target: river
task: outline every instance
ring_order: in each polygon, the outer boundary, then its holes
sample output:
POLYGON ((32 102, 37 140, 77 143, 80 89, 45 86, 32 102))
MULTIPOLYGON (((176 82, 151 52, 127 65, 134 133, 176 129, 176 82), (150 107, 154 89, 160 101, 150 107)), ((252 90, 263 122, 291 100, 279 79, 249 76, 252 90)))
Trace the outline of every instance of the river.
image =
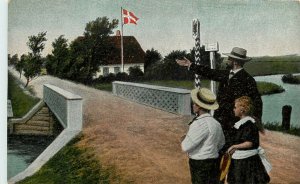
POLYGON ((19 173, 26 169, 47 147, 55 138, 54 136, 19 136, 13 135, 15 136, 8 136, 8 148, 7 153, 8 151, 7 164, 7 178, 9 179, 19 173))
MULTIPOLYGON (((291 126, 296 127, 300 127, 300 100, 299 96, 300 92, 300 85, 290 84, 284 83, 280 80, 283 75, 271 75, 267 76, 259 76, 255 77, 255 81, 260 81, 271 82, 281 86, 285 89, 285 92, 277 94, 268 95, 264 95, 262 98, 263 102, 263 114, 262 121, 265 123, 269 122, 272 123, 276 122, 281 124, 282 120, 282 107, 285 105, 291 105, 292 107, 291 122, 291 126)), ((300 75, 300 74, 294 74, 296 75, 300 75)))

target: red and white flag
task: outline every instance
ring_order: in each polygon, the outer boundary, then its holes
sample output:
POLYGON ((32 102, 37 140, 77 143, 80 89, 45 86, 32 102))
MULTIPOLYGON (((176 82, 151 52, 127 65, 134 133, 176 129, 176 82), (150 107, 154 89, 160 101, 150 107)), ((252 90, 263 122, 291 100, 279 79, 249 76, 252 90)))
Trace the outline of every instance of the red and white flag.
POLYGON ((123 10, 123 22, 124 24, 128 24, 132 23, 133 24, 137 24, 136 22, 140 19, 136 17, 133 12, 130 12, 124 9, 123 10))

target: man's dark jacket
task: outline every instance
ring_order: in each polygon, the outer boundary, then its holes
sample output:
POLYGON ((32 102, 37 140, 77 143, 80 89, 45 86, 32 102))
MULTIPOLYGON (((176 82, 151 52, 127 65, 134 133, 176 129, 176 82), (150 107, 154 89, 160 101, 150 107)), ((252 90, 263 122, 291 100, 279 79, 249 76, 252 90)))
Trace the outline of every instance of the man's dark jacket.
POLYGON ((260 121, 262 116, 262 103, 261 96, 258 91, 255 79, 243 69, 237 72, 234 76, 229 79, 229 70, 222 70, 210 69, 209 67, 202 65, 197 65, 193 64, 190 66, 190 70, 197 74, 205 77, 211 80, 218 81, 219 85, 217 95, 217 100, 220 107, 214 113, 214 117, 220 122, 222 126, 225 131, 231 128, 239 119, 236 118, 233 111, 235 98, 236 99, 243 96, 248 96, 252 99, 254 106, 254 111, 253 115, 260 121))

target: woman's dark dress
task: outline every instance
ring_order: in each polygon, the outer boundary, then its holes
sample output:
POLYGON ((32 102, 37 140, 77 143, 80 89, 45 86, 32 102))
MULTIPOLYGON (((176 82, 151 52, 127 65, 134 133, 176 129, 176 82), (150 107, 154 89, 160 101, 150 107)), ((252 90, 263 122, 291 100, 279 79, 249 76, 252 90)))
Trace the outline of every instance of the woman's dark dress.
MULTIPOLYGON (((259 156, 260 155, 255 155, 244 159, 232 159, 227 179, 227 182, 231 184, 260 184, 267 183, 271 180, 265 169, 259 156)), ((242 125, 237 129, 234 128, 232 136, 233 140, 233 144, 239 144, 249 140, 254 145, 250 148, 244 149, 245 150, 257 149, 259 145, 259 133, 258 129, 256 125, 250 121, 248 121, 242 125)))

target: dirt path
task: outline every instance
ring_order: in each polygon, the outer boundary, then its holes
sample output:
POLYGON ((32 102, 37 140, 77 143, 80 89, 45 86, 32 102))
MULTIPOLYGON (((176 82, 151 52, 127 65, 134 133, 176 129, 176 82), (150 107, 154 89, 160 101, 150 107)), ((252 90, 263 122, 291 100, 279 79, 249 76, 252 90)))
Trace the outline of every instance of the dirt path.
MULTIPOLYGON (((116 97, 109 93, 97 90, 48 76, 42 76, 30 83, 36 91, 38 96, 42 97, 42 84, 47 83, 52 84, 79 95, 83 97, 84 101, 84 127, 83 131, 84 137, 80 145, 92 148, 104 165, 114 165, 120 174, 136 183, 175 184, 189 184, 190 180, 187 156, 181 152, 180 143, 180 138, 186 131, 187 127, 186 123, 190 117, 176 115, 159 110, 116 97)), ((261 144, 265 149, 269 159, 273 166, 271 173, 271 183, 300 183, 300 138, 293 136, 267 130, 266 134, 261 136, 261 144)))

